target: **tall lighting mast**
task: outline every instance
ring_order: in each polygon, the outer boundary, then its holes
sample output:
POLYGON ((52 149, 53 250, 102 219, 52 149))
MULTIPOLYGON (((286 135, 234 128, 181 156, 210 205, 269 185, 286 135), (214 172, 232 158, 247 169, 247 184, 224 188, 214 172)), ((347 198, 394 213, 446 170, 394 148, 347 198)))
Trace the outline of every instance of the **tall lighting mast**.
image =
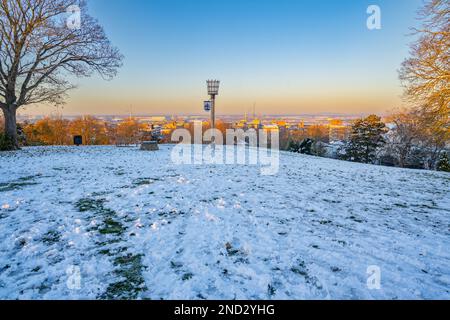
POLYGON ((207 84, 208 92, 211 98, 211 128, 215 130, 215 99, 219 92, 219 88, 220 82, 219 80, 207 80, 207 84))

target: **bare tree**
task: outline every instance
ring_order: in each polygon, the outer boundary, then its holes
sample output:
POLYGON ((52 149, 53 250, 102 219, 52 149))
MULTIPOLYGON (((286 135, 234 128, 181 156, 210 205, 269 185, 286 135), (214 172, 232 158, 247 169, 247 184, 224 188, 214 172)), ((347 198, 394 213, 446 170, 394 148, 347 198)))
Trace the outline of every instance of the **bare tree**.
POLYGON ((399 119, 398 125, 407 125, 396 129, 407 131, 398 133, 402 143, 406 143, 401 152, 407 154, 411 149, 408 145, 411 141, 415 141, 413 150, 421 150, 425 159, 425 167, 434 168, 441 152, 445 149, 450 139, 450 25, 450 2, 446 0, 427 0, 419 13, 419 18, 422 23, 421 29, 414 28, 414 34, 417 38, 410 48, 410 57, 404 61, 400 70, 400 78, 405 89, 405 97, 414 104, 406 124, 404 122, 407 118, 399 119), (415 130, 411 131, 411 121, 418 124, 419 131, 415 130))
POLYGON ((403 62, 400 72, 400 78, 405 88, 406 97, 428 112, 438 113, 441 115, 448 117, 450 100, 450 2, 447 0, 428 0, 424 6, 419 12, 419 18, 422 22, 422 27, 419 29, 414 29, 414 35, 418 37, 416 41, 411 45, 410 52, 410 57, 403 62))
POLYGON ((386 145, 385 149, 389 155, 395 159, 396 165, 403 167, 410 165, 411 160, 414 149, 419 147, 423 129, 420 122, 421 119, 417 111, 405 110, 401 110, 387 117, 387 120, 393 128, 386 134, 386 145))
POLYGON ((449 118, 447 110, 447 115, 439 113, 435 111, 428 111, 423 109, 419 109, 419 113, 421 132, 419 137, 421 144, 422 150, 426 156, 426 169, 435 169, 441 153, 445 150, 448 145, 450 140, 449 118))
POLYGON ((385 154, 395 158, 395 164, 401 167, 410 167, 430 169, 435 168, 440 155, 446 148, 446 144, 450 138, 450 131, 446 126, 448 119, 441 116, 437 113, 426 112, 422 109, 413 109, 401 110, 390 115, 387 120, 390 124, 390 129, 386 136, 387 143, 384 149, 385 154))
POLYGON ((103 29, 96 20, 87 14, 87 7, 84 0, 0 0, 0 106, 3 112, 5 120, 5 133, 12 141, 14 148, 18 148, 16 116, 17 109, 25 105, 43 103, 59 104, 63 103, 67 92, 75 87, 66 79, 69 74, 79 77, 87 77, 96 72, 106 79, 110 79, 116 75, 117 69, 121 66, 123 58, 118 49, 112 46, 103 29), (74 28, 67 24, 69 15, 68 10, 73 6, 78 6, 82 13, 80 28, 74 28))

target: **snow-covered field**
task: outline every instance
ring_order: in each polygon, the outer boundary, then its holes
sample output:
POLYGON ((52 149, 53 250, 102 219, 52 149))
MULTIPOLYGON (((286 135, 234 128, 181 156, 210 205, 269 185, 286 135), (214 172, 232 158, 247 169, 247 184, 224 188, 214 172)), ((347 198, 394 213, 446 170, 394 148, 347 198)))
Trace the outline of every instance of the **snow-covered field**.
POLYGON ((96 147, 55 147, 29 148, 13 153, 0 153, 0 299, 323 299, 450 299, 450 174, 407 170, 350 163, 285 153, 281 153, 279 174, 263 177, 258 166, 226 165, 173 165, 170 156, 171 146, 162 146, 159 152, 144 152, 134 148, 96 147), (381 273, 381 289, 372 291, 367 287, 368 266, 379 266, 381 273))

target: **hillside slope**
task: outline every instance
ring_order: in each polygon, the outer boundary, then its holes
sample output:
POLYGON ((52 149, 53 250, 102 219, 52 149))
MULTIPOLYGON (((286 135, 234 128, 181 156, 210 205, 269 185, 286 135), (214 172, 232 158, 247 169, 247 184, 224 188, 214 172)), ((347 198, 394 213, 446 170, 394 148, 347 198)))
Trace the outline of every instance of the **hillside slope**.
POLYGON ((27 148, 18 152, 0 154, 0 299, 104 299, 125 298, 180 299, 450 299, 450 174, 381 167, 282 153, 278 176, 261 176, 259 167, 236 165, 174 165, 170 158, 171 146, 163 146, 160 152, 146 153, 133 148, 97 147, 70 148, 66 147, 27 148), (378 266, 381 271, 381 290, 369 290, 367 286, 368 266, 378 266))

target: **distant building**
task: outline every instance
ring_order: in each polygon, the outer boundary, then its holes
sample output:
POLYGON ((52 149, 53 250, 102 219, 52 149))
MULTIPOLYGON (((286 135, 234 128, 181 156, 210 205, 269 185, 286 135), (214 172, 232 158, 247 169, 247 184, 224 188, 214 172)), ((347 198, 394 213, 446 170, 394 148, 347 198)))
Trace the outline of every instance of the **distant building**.
POLYGON ((329 138, 330 142, 335 142, 347 140, 349 132, 349 127, 344 124, 342 120, 335 119, 331 119, 329 122, 329 138))
POLYGON ((273 125, 263 125, 262 128, 264 131, 279 131, 279 126, 275 124, 271 124, 273 125))
POLYGON ((257 119, 254 119, 254 120, 249 123, 248 122, 248 127, 250 128, 257 129, 255 130, 261 129, 263 128, 263 124, 262 124, 261 120, 257 119))

